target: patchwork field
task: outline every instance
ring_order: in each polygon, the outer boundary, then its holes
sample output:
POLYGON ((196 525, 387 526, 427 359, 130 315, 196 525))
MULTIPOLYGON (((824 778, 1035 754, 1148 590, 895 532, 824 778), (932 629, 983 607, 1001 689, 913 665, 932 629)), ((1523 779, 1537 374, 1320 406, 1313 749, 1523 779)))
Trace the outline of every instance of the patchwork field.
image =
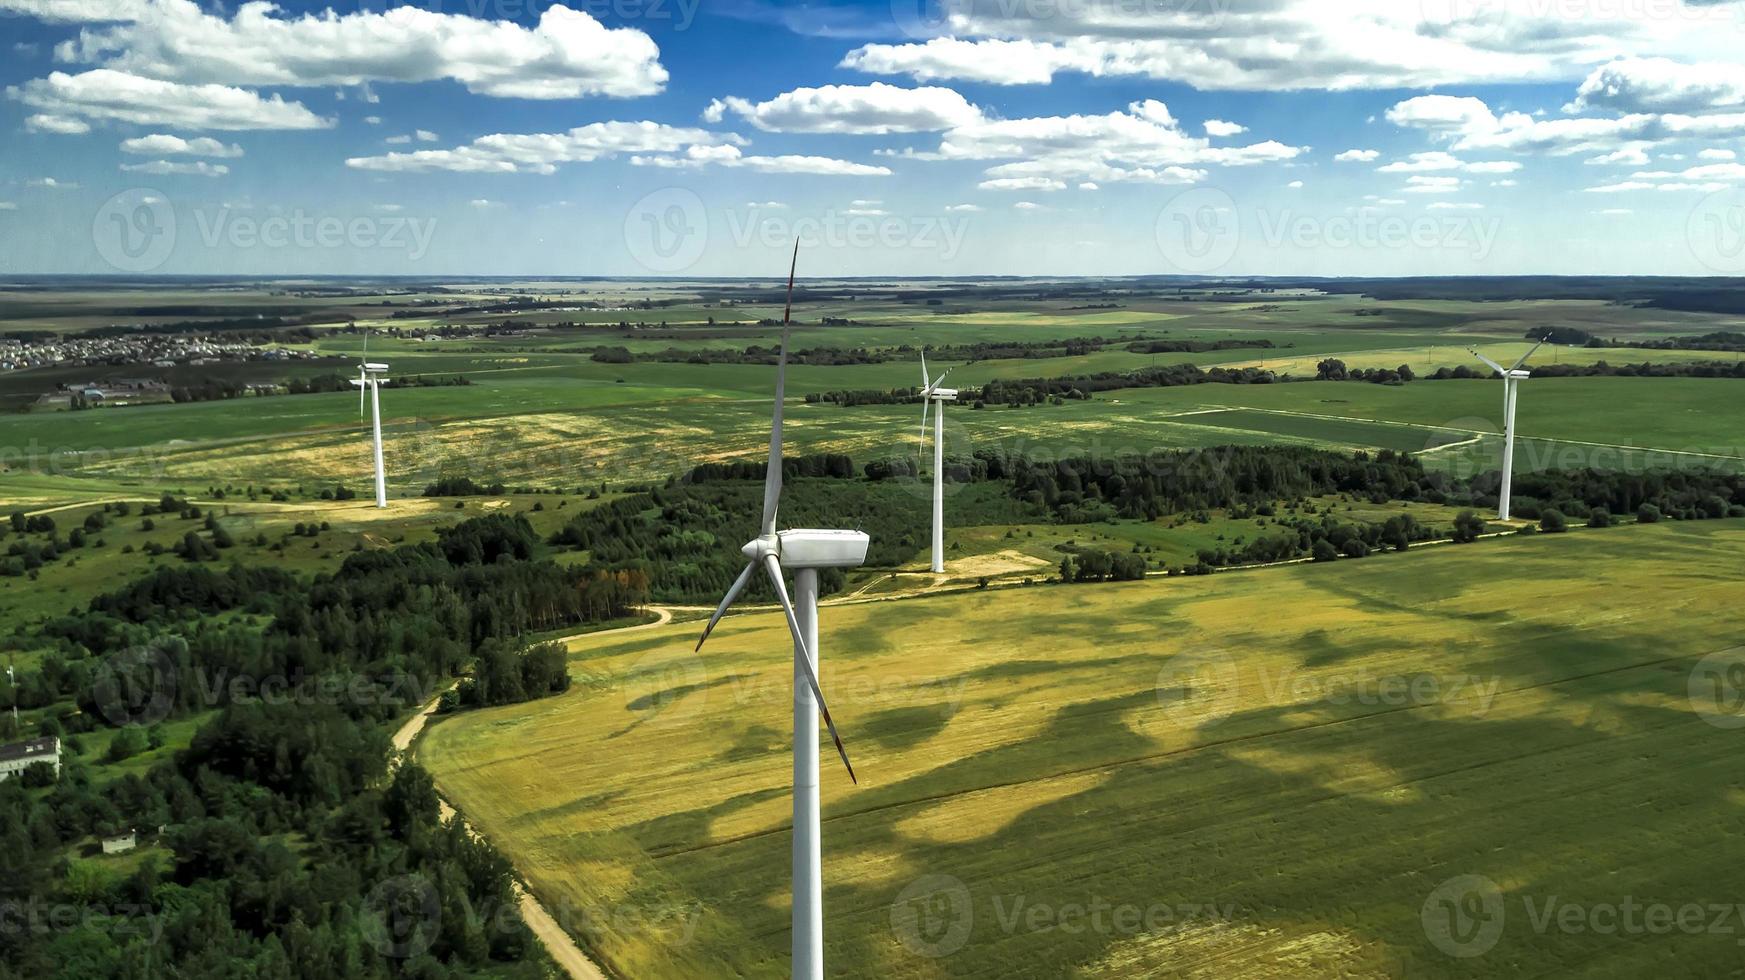
MULTIPOLYGON (((1643 526, 1434 548, 1356 562, 1117 586, 1056 586, 830 607, 823 616, 823 682, 863 780, 855 788, 832 766, 823 773, 827 963, 833 976, 1538 976, 1715 976, 1737 968, 1739 927, 1623 934, 1540 914, 1546 909, 1733 903, 1714 873, 1745 858, 1745 780, 1738 771, 1740 700, 1706 656, 1745 643, 1734 613, 1745 571, 1745 521, 1643 526)), ((630 976, 783 976, 787 970, 789 642, 775 616, 729 617, 702 656, 691 654, 696 624, 573 642, 570 693, 534 704, 469 713, 436 723, 418 750, 444 790, 510 857, 547 904, 608 967, 630 976)))
MULTIPOLYGON (((768 403, 753 390, 770 382, 767 366, 692 366, 694 370, 744 375, 743 390, 710 392, 694 387, 593 383, 550 377, 493 376, 472 386, 384 392, 384 435, 391 483, 398 493, 414 493, 441 476, 466 476, 481 482, 564 487, 661 479, 702 462, 751 457, 767 439, 768 403)), ((1343 382, 1118 390, 1088 401, 1024 409, 959 407, 947 414, 948 454, 987 451, 1047 455, 1275 443, 1354 449, 1436 450, 1425 461, 1467 473, 1498 467, 1501 448, 1501 384, 1477 380, 1425 382, 1399 387, 1343 382)), ((147 488, 218 482, 362 486, 371 471, 366 429, 357 420, 355 398, 341 393, 6 418, 0 425, 0 445, 11 446, 0 481, 49 475, 96 478, 98 488, 129 480, 147 488)), ((1728 396, 1736 381, 1674 378, 1570 378, 1528 382, 1520 401, 1518 468, 1742 465, 1745 401, 1728 396)), ((788 442, 794 453, 843 452, 865 461, 915 453, 918 412, 914 405, 838 407, 790 404, 788 442)))

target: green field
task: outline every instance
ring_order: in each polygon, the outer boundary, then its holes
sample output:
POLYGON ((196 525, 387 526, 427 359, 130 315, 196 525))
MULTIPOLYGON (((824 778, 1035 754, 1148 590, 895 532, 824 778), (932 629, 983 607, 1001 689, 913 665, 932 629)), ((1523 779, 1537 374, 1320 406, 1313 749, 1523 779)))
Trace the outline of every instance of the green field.
MULTIPOLYGON (((244 310, 356 321, 370 332, 370 356, 389 362, 396 377, 465 375, 468 386, 388 390, 383 397, 390 481, 402 497, 445 475, 541 487, 616 485, 661 479, 701 462, 755 455, 765 439, 772 370, 766 364, 599 363, 591 355, 601 345, 643 353, 772 347, 779 339, 771 291, 752 284, 579 282, 471 284, 304 294, 296 282, 277 290, 21 292, 0 303, 0 320, 15 328, 66 330, 99 325, 104 311, 191 307, 230 317, 244 310), (526 293, 578 304, 515 314, 518 333, 421 340, 434 327, 479 328, 506 320, 476 308, 526 293)), ((882 286, 806 283, 796 306, 795 348, 865 348, 892 359, 841 366, 794 365, 790 372, 790 443, 796 452, 845 451, 861 461, 915 450, 916 406, 800 407, 806 392, 903 388, 916 382, 915 346, 1104 339, 1108 347, 1078 356, 934 363, 959 385, 1177 364, 1258 366, 1309 377, 1324 356, 1362 367, 1475 365, 1467 345, 1509 360, 1528 349, 1522 333, 1547 324, 1577 327, 1621 343, 1738 328, 1737 318, 1587 301, 1378 301, 1365 296, 1262 291, 1236 296, 1110 292, 1114 308, 1087 307, 1084 296, 1050 299, 960 290, 933 307, 916 298, 943 284, 882 286), (1148 355, 1125 349, 1131 338, 1268 343, 1273 347, 1148 355), (823 326, 826 316, 852 320, 852 326, 823 326)), ((1021 411, 961 406, 949 415, 952 454, 989 450, 1050 454, 1272 442, 1344 449, 1433 450, 1426 460, 1460 473, 1498 466, 1502 387, 1489 381, 1419 381, 1399 388, 1355 382, 1117 390, 1084 402, 1021 411)), ((364 483, 370 468, 365 426, 349 392, 13 415, 0 418, 0 497, 43 505, 89 499, 127 485, 141 492, 215 484, 293 486, 364 483)), ((1546 378, 1525 387, 1520 405, 1521 467, 1739 465, 1745 413, 1729 379, 1546 378)), ((1736 360, 1736 354, 1670 350, 1549 348, 1534 363, 1736 360)), ((323 323, 307 348, 343 365, 363 353, 366 333, 323 323)), ((28 388, 35 371, 9 372, 0 389, 28 388)))
MULTIPOLYGON (((743 388, 723 391, 499 375, 469 387, 394 391, 384 395, 386 455, 395 492, 408 495, 443 475, 549 488, 662 479, 704 461, 752 457, 767 439, 768 403, 754 389, 769 382, 769 368, 753 366, 634 365, 641 368, 688 367, 743 388)), ((1346 382, 1119 390, 1088 401, 1026 409, 958 407, 948 413, 948 453, 966 456, 978 450, 1048 455, 1270 443, 1361 449, 1437 450, 1426 462, 1471 472, 1499 465, 1502 385, 1475 380, 1427 382, 1395 387, 1346 382)), ((0 430, 13 452, 0 486, 17 477, 65 476, 154 487, 235 483, 364 486, 370 471, 367 431, 357 424, 355 400, 341 394, 9 417, 0 430)), ((1520 399, 1518 468, 1741 465, 1745 401, 1729 396, 1735 381, 1700 379, 1570 378, 1527 383, 1520 399)), ((862 461, 915 452, 918 411, 914 406, 837 407, 790 404, 788 440, 792 453, 845 452, 862 461)))
MULTIPOLYGON (((833 976, 1367 976, 1720 976, 1738 964, 1735 934, 1622 935, 1535 926, 1525 906, 1733 902, 1715 871, 1740 861, 1745 788, 1735 764, 1739 738, 1693 711, 1693 670, 1705 656, 1742 642, 1732 610, 1745 567, 1745 523, 1731 521, 1614 529, 1441 548, 1323 566, 1101 587, 1049 586, 826 610, 822 678, 863 780, 855 788, 832 766, 823 774, 828 964, 833 976), (1422 913, 1461 875, 1493 880, 1508 911, 1492 948, 1458 959, 1433 944, 1422 913)), ((626 975, 781 976, 787 971, 789 652, 775 617, 730 617, 702 657, 690 653, 695 625, 575 642, 570 694, 536 704, 469 713, 436 724, 419 750, 447 792, 605 964, 626 975)))

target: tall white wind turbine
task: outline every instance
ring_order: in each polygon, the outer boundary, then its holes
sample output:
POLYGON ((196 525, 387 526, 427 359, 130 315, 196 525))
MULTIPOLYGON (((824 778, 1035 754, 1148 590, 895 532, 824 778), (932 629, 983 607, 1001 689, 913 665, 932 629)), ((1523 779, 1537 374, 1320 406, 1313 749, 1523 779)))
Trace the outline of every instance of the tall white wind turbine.
POLYGON ((1470 349, 1474 356, 1495 370, 1503 379, 1505 386, 1505 442, 1500 489, 1498 519, 1507 522, 1510 518, 1513 461, 1516 430, 1516 408, 1519 382, 1530 378, 1532 372, 1522 369, 1522 365, 1546 342, 1542 339, 1508 369, 1486 357, 1475 349, 1470 349))
POLYGON ((359 414, 360 419, 364 416, 366 404, 365 400, 367 384, 367 345, 369 333, 366 329, 363 340, 363 350, 360 356, 359 369, 359 379, 356 383, 360 391, 359 414))
POLYGON ((366 390, 369 395, 369 400, 372 411, 373 451, 376 506, 385 509, 387 505, 379 396, 380 385, 389 366, 383 363, 371 363, 366 361, 360 364, 360 377, 350 382, 360 388, 360 409, 366 390))
POLYGON ((934 415, 934 474, 931 569, 934 574, 944 573, 943 492, 943 449, 944 441, 943 424, 945 403, 957 400, 958 391, 940 387, 951 369, 941 374, 938 379, 930 379, 923 351, 921 355, 923 411, 920 434, 921 444, 925 446, 928 408, 936 403, 938 407, 934 415))
POLYGON ((851 779, 857 781, 818 684, 816 665, 819 652, 818 607, 818 570, 857 567, 864 563, 870 541, 866 533, 844 530, 774 530, 782 486, 782 438, 789 325, 798 248, 797 242, 790 276, 776 386, 760 535, 740 550, 749 560, 709 621, 697 645, 698 650, 747 584, 762 568, 783 609, 794 644, 792 908, 792 976, 798 980, 822 980, 824 972, 818 745, 818 715, 822 716, 851 779), (784 567, 794 570, 798 603, 791 601, 782 575, 784 567))

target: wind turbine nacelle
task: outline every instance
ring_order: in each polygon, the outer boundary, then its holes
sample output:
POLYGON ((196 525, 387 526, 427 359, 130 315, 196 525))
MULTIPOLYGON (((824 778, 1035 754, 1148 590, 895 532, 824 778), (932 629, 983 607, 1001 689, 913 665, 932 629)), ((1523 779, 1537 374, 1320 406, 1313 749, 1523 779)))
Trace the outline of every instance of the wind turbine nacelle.
POLYGON ((1513 380, 1524 380, 1531 377, 1531 372, 1526 370, 1515 370, 1507 372, 1506 376, 1513 380))
POLYGON ((780 560, 783 568, 848 568, 862 566, 865 562, 870 540, 867 534, 859 531, 799 529, 779 532, 780 560))
POLYGON ((958 390, 952 389, 933 389, 928 396, 932 399, 939 401, 953 401, 957 400, 959 394, 958 390))
POLYGON ((382 363, 364 363, 363 368, 367 371, 373 373, 385 372, 389 369, 389 365, 382 363))

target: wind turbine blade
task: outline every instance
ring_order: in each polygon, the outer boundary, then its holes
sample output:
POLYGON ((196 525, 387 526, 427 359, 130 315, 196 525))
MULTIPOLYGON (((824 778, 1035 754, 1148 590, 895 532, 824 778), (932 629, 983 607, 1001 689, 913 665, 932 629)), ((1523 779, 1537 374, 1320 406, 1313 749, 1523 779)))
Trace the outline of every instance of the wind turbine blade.
POLYGON ((796 653, 805 670, 807 680, 819 710, 852 782, 858 782, 842 741, 834 724, 819 686, 812 662, 812 656, 800 627, 783 578, 779 561, 774 555, 765 555, 764 562, 775 592, 781 604, 796 646, 796 653))
POLYGON ((800 243, 796 238, 791 265, 787 293, 787 300, 784 312, 783 324, 785 330, 791 318, 792 301, 795 283, 795 272, 797 268, 797 255, 800 243))
POLYGON ((773 534, 782 486, 782 450, 785 389, 785 372, 788 355, 789 329, 799 241, 796 240, 790 271, 787 305, 784 312, 782 337, 775 394, 769 455, 761 528, 764 535, 773 534))
POLYGON ((925 354, 923 350, 921 353, 921 366, 923 374, 923 386, 924 392, 930 386, 928 381, 929 375, 925 358, 925 354))
POLYGON ((757 567, 755 562, 750 562, 730 587, 722 601, 708 622, 694 649, 699 651, 715 627, 731 605, 751 579, 757 567))
POLYGON ((1518 360, 1515 363, 1510 369, 1511 371, 1519 369, 1546 341, 1543 337, 1538 343, 1518 360))
POLYGON ((1500 374, 1507 376, 1508 370, 1503 367, 1498 363, 1480 353, 1475 349, 1470 349, 1475 356, 1487 365, 1491 367, 1500 374))
POLYGON ((942 385, 946 378, 954 368, 949 368, 941 374, 937 380, 933 382, 931 387, 935 389, 942 385))
POLYGON ((924 393, 923 398, 923 413, 921 419, 921 423, 918 448, 918 456, 922 454, 925 448, 926 440, 926 431, 929 407, 931 399, 924 393))

